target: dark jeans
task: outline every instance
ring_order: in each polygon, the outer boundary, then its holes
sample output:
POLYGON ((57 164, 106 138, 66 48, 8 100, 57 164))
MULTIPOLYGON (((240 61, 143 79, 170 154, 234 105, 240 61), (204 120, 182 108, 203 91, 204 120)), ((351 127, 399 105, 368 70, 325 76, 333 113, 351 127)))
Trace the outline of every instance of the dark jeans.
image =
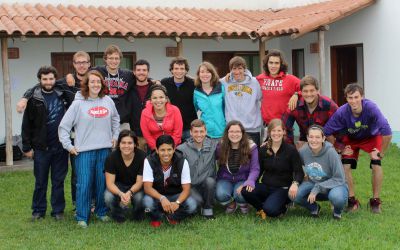
POLYGON ((260 143, 261 137, 260 132, 246 132, 247 134, 254 143, 257 144, 258 147, 260 147, 260 143))
MULTIPOLYGON (((104 196, 105 202, 107 206, 111 211, 111 216, 114 220, 118 221, 122 221, 126 220, 126 215, 125 211, 129 209, 120 206, 121 199, 119 196, 112 193, 106 189, 104 196)), ((144 219, 144 210, 142 200, 143 202, 143 191, 136 192, 131 198, 132 210, 132 219, 136 220, 140 220, 144 219)), ((119 189, 121 191, 125 193, 133 186, 127 186, 116 182, 115 184, 119 189)))
POLYGON ((197 204, 201 205, 202 207, 202 215, 208 215, 206 216, 213 215, 213 212, 214 200, 216 189, 216 182, 215 178, 211 177, 207 177, 202 183, 196 185, 192 185, 191 190, 191 196, 196 200, 197 204))
POLYGON ((59 146, 45 150, 34 150, 34 167, 35 185, 32 202, 32 214, 39 214, 44 216, 46 212, 47 204, 46 196, 48 183, 48 177, 50 172, 52 188, 51 191, 51 202, 52 210, 51 215, 53 216, 64 212, 65 207, 64 186, 64 182, 68 169, 68 152, 59 145, 59 146))
MULTIPOLYGON (((145 211, 149 213, 152 221, 160 221, 162 218, 164 212, 161 204, 159 200, 155 199, 148 195, 144 195, 143 202, 145 209, 145 211)), ((189 196, 179 207, 172 215, 171 213, 171 218, 175 220, 180 221, 192 214, 196 213, 197 204, 195 200, 192 196, 189 196)), ((180 194, 173 195, 164 195, 170 202, 174 202, 178 198, 180 194)))
POLYGON ((264 184, 260 183, 256 183, 255 189, 251 192, 246 191, 244 187, 242 190, 242 195, 249 204, 250 204, 258 211, 262 209, 269 217, 276 217, 286 212, 286 205, 291 201, 288 197, 288 189, 284 188, 276 187, 268 187, 264 184))

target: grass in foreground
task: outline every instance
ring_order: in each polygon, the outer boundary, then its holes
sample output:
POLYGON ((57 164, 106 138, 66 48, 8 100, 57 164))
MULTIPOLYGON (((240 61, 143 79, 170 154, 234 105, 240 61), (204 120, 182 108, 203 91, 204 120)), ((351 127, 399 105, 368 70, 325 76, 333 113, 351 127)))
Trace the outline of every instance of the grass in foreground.
POLYGON ((255 217, 253 209, 247 217, 239 214, 231 216, 225 215, 221 208, 216 209, 217 220, 208 222, 199 216, 190 219, 177 226, 171 226, 165 223, 158 229, 150 228, 148 220, 140 223, 128 222, 123 224, 109 223, 105 224, 92 219, 88 229, 81 229, 77 227, 73 215, 70 197, 70 184, 68 176, 65 185, 67 204, 64 221, 56 222, 50 217, 48 208, 48 214, 44 220, 34 223, 30 221, 31 212, 30 208, 34 183, 34 178, 31 171, 12 172, 0 174, 0 249, 400 249, 400 227, 399 223, 400 215, 400 177, 399 160, 400 152, 399 148, 392 146, 385 156, 383 164, 385 178, 382 190, 383 213, 378 215, 372 214, 367 207, 367 203, 371 195, 371 177, 369 167, 369 161, 366 154, 362 154, 357 170, 352 173, 356 184, 356 193, 362 204, 361 210, 355 213, 345 213, 341 221, 334 221, 331 217, 331 210, 328 202, 320 203, 322 207, 321 217, 317 219, 310 218, 306 210, 297 207, 290 210, 285 217, 278 219, 270 219, 265 222, 255 217))

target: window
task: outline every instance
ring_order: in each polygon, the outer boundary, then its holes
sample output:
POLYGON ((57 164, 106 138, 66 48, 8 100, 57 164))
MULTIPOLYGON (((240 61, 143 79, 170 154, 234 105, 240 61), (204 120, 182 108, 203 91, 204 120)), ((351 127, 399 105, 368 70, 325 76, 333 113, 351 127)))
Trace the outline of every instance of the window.
POLYGON ((293 75, 294 75, 301 79, 302 78, 305 76, 305 72, 304 55, 304 49, 295 49, 293 50, 292 51, 292 71, 293 75))

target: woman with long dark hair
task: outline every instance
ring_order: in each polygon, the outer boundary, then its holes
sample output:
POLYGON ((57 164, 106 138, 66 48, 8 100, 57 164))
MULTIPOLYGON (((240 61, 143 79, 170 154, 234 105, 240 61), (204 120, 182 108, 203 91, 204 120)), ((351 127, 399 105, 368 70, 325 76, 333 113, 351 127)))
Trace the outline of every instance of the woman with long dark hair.
POLYGON ((226 213, 232 213, 236 211, 238 205, 243 214, 247 214, 250 208, 241 194, 242 190, 252 191, 255 187, 255 183, 259 175, 258 149, 256 144, 248 137, 242 124, 238 121, 235 120, 228 123, 224 131, 223 137, 217 150, 217 154, 219 166, 217 175, 216 198, 221 204, 226 206, 226 213))

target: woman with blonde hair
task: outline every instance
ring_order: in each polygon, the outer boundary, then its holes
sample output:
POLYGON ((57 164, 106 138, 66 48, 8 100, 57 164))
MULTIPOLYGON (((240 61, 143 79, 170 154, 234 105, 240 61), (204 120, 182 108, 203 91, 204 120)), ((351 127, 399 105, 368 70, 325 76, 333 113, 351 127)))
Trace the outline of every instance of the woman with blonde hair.
POLYGON ((272 119, 268 126, 268 136, 265 145, 260 148, 259 159, 262 177, 260 183, 256 183, 255 190, 242 190, 242 194, 245 200, 252 205, 257 210, 257 214, 264 220, 267 216, 276 217, 286 212, 287 208, 286 206, 290 201, 289 197, 293 199, 296 197, 299 184, 302 182, 304 174, 302 168, 302 163, 299 154, 294 146, 284 142, 285 130, 282 120, 278 119, 272 119))
POLYGON ((200 119, 202 119, 206 125, 207 129, 207 134, 210 138, 217 139, 221 138, 223 134, 226 123, 225 119, 224 108, 224 102, 225 92, 224 87, 219 81, 219 77, 214 66, 208 62, 202 62, 199 66, 196 74, 194 95, 193 100, 196 111, 201 111, 200 119))
POLYGON ((216 198, 221 204, 226 206, 225 212, 229 214, 235 212, 238 206, 243 214, 247 214, 249 210, 249 207, 246 201, 241 194, 242 190, 246 190, 250 192, 254 189, 256 181, 259 175, 258 151, 257 146, 247 135, 243 126, 239 121, 233 120, 228 123, 224 131, 224 133, 220 143, 217 149, 217 154, 219 166, 217 175, 216 194, 216 198))

